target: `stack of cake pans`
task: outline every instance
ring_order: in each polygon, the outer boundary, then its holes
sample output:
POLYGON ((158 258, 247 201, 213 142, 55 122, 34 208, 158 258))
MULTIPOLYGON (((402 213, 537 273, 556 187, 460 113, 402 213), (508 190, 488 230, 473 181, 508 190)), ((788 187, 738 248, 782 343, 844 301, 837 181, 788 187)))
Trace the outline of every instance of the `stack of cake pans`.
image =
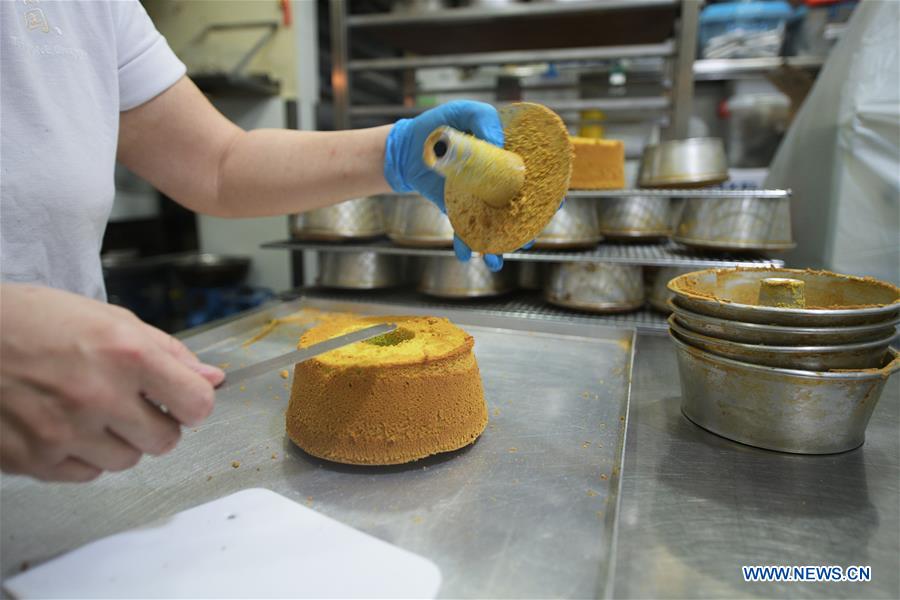
POLYGON ((900 357, 891 347, 900 317, 900 289, 890 283, 820 271, 733 268, 698 271, 676 277, 669 282, 670 334, 676 345, 682 388, 682 410, 690 420, 719 435, 758 447, 789 452, 819 454, 846 451, 863 444, 866 425, 889 375, 900 368, 900 357), (767 300, 773 289, 789 289, 795 295, 767 300))

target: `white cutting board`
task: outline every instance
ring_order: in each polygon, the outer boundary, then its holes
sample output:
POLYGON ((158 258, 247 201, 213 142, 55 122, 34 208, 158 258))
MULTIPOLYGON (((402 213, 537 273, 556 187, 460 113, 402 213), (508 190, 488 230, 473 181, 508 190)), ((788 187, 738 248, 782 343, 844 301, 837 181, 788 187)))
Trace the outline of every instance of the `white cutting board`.
POLYGON ((434 598, 439 588, 442 575, 433 562, 370 536, 266 489, 248 489, 182 512, 162 522, 100 539, 3 582, 7 593, 20 598, 187 598, 271 597, 360 598, 434 598))

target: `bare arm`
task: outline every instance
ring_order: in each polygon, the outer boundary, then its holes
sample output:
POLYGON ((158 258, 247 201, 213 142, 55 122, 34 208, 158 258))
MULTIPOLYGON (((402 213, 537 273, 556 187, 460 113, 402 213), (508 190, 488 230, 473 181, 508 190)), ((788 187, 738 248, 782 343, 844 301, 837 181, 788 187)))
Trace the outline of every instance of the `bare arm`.
POLYGON ((121 113, 118 153, 118 160, 184 206, 200 213, 223 217, 245 217, 278 215, 299 212, 328 205, 354 197, 391 191, 383 175, 385 141, 391 126, 367 129, 329 132, 308 132, 268 129, 245 132, 219 113, 188 78, 183 78, 163 93, 137 108, 121 113))

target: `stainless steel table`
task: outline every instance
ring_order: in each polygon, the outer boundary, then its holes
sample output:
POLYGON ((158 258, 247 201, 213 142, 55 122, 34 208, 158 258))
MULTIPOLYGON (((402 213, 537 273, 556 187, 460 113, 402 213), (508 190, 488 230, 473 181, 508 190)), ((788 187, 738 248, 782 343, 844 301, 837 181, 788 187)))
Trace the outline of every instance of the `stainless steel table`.
MULTIPOLYGON (((263 487, 310 506, 327 516, 432 560, 442 571, 441 597, 590 597, 605 593, 614 543, 635 333, 591 324, 535 321, 449 309, 440 312, 462 326, 475 338, 475 351, 482 374, 491 423, 477 442, 461 450, 407 465, 376 467, 338 465, 307 456, 286 438, 283 426, 289 383, 276 371, 219 392, 213 414, 203 425, 185 431, 180 445, 167 457, 144 459, 138 467, 79 486, 40 483, 20 477, 4 477, 0 489, 3 576, 16 572, 22 561, 38 562, 114 532, 141 526, 202 503, 250 487, 263 487)), ((184 339, 200 357, 229 370, 294 348, 300 333, 325 311, 350 311, 371 314, 428 314, 424 308, 300 299, 248 315, 184 339), (276 316, 288 321, 254 343, 265 323, 276 316)))
MULTIPOLYGON (((736 444, 702 430, 685 419, 679 411, 680 393, 675 356, 667 337, 643 336, 638 338, 625 456, 614 567, 608 587, 616 598, 673 597, 900 597, 900 434, 900 386, 897 378, 889 383, 872 419, 866 444, 853 452, 829 456, 800 456, 775 453, 736 444), (743 565, 872 565, 873 581, 867 584, 744 583, 739 568, 743 565)), ((247 465, 229 474, 228 467, 207 483, 204 462, 213 459, 226 466, 237 454, 200 451, 193 467, 160 484, 159 501, 147 515, 169 514, 186 506, 176 491, 194 478, 208 488, 207 497, 227 489, 226 479, 233 476, 252 485, 258 473, 247 465)), ((112 486, 109 497, 126 498, 126 503, 109 503, 98 497, 98 505, 77 511, 61 502, 37 498, 38 510, 27 512, 37 521, 41 512, 52 522, 86 519, 100 524, 92 537, 109 532, 141 499, 112 486)), ((52 545, 52 539, 23 541, 12 536, 52 536, 46 525, 24 522, 10 528, 8 507, 0 505, 3 514, 2 547, 4 576, 14 572, 23 558, 10 551, 52 545)), ((260 413, 246 417, 268 419, 273 432, 281 426, 278 417, 260 413)), ((272 453, 295 452, 287 446, 272 445, 272 453)), ((565 540, 547 538, 550 545, 565 540)), ((410 528, 425 526, 411 522, 410 528)))
POLYGON ((889 382, 870 422, 864 447, 842 454, 822 456, 789 455, 757 449, 725 440, 694 425, 681 414, 676 358, 668 338, 660 336, 643 336, 638 339, 620 509, 614 596, 624 598, 683 597, 900 598, 900 377, 889 382), (741 565, 872 565, 871 583, 743 583, 741 565))

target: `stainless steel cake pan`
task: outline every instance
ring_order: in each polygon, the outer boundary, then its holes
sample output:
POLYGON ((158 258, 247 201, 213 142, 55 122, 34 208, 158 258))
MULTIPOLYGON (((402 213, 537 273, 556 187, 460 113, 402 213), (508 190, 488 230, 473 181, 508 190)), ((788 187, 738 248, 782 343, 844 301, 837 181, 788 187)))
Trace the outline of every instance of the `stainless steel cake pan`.
POLYGON ((322 251, 318 253, 319 267, 318 284, 324 287, 343 289, 376 289, 393 287, 404 283, 404 257, 374 252, 322 251))
POLYGON ((448 247, 453 245, 453 228, 448 217, 444 214, 431 202, 425 198, 416 194, 412 194, 388 198, 392 205, 388 229, 388 235, 392 241, 400 245, 415 247, 448 247))
POLYGON ((541 290, 543 286, 544 270, 544 266, 541 262, 529 261, 520 261, 518 264, 518 287, 527 290, 541 290))
POLYGON ((682 411, 686 417, 698 425, 716 434, 746 444, 776 451, 809 454, 824 454, 848 451, 863 444, 867 425, 888 378, 900 368, 900 353, 891 349, 886 355, 881 368, 830 372, 818 372, 775 368, 745 363, 716 356, 691 346, 670 332, 676 349, 682 392, 682 411))
POLYGON ((742 198, 690 198, 686 200, 673 236, 673 240, 685 245, 702 249, 732 251, 775 251, 786 250, 794 247, 791 231, 790 198, 768 198, 746 197, 742 198))
POLYGON ((646 146, 642 158, 639 179, 640 187, 701 187, 723 182, 728 179, 728 166, 723 141, 718 138, 690 138, 678 140, 673 140, 646 146))
POLYGON ((668 282, 672 279, 683 274, 695 271, 695 268, 675 267, 663 267, 654 269, 645 269, 645 272, 649 271, 649 287, 647 293, 647 300, 649 305, 659 312, 668 313, 673 312, 667 302, 675 295, 667 288, 668 282))
POLYGON ((888 322, 841 327, 811 327, 770 325, 729 320, 696 313, 680 307, 671 299, 668 304, 669 310, 677 316, 680 324, 693 332, 725 340, 753 344, 796 346, 811 345, 834 345, 855 343, 882 339, 896 334, 896 326, 900 321, 900 317, 888 322))
POLYGON ((878 340, 856 343, 825 346, 787 346, 752 344, 724 340, 700 334, 690 330, 679 319, 678 314, 672 314, 668 321, 670 328, 682 340, 697 348, 716 355, 738 361, 778 368, 797 369, 815 371, 825 371, 833 369, 864 369, 878 367, 894 336, 893 332, 888 336, 878 340))
POLYGON ((819 271, 777 268, 728 268, 703 270, 679 276, 669 282, 668 287, 675 295, 675 304, 690 311, 719 318, 743 322, 807 327, 855 325, 892 322, 900 313, 900 289, 889 283, 873 279, 819 271), (757 305, 760 280, 773 277, 798 279, 804 282, 807 308, 787 308, 757 305))
POLYGON ((386 233, 386 223, 382 199, 381 197, 374 196, 349 200, 334 205, 297 214, 291 216, 291 229, 293 237, 298 239, 320 241, 336 241, 377 237, 386 233))
POLYGON ((601 241, 602 237, 599 232, 599 225, 596 206, 597 200, 589 198, 568 198, 544 229, 535 240, 535 249, 563 249, 592 247, 601 241))
POLYGON ((605 237, 616 239, 639 239, 667 237, 671 234, 670 215, 670 199, 666 197, 634 196, 622 198, 601 198, 596 201, 599 223, 599 231, 605 237))
POLYGON ((545 282, 544 297, 550 303, 569 308, 601 313, 624 312, 638 309, 644 302, 644 289, 642 269, 638 266, 603 263, 577 262, 552 264, 545 282))
POLYGON ((418 289, 424 294, 444 298, 475 298, 501 295, 515 289, 517 273, 515 264, 507 263, 501 271, 493 272, 488 269, 479 255, 475 254, 468 262, 462 262, 454 257, 428 257, 423 260, 423 268, 418 289))

